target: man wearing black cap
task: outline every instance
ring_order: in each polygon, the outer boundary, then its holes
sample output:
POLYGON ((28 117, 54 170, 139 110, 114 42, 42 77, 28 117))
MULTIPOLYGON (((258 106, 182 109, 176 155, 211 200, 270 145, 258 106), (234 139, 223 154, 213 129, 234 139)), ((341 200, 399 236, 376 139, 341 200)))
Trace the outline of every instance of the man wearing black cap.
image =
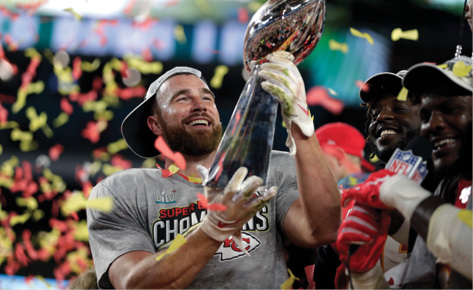
MULTIPOLYGON (((432 157, 435 170, 442 179, 433 195, 415 182, 400 174, 396 175, 384 169, 370 176, 369 180, 356 189, 347 191, 342 199, 342 204, 353 199, 360 204, 386 211, 396 209, 410 222, 412 227, 418 234, 406 272, 401 282, 404 288, 442 288, 457 289, 461 288, 472 289, 472 226, 471 195, 472 173, 472 59, 461 55, 440 65, 425 63, 415 65, 409 69, 403 81, 404 86, 411 91, 421 95, 421 134, 430 140, 434 147, 432 157)), ((384 288, 389 287, 382 275, 381 266, 377 264, 361 273, 352 274, 354 288, 384 288)), ((369 233, 359 224, 342 224, 340 231, 353 230, 367 234, 375 239, 387 233, 369 233)), ((337 243, 349 245, 360 241, 361 235, 352 235, 339 236, 337 243)), ((380 225, 375 216, 364 220, 376 228, 380 225)), ((364 239, 365 244, 359 247, 374 247, 364 239)))
POLYGON ((157 136, 162 136, 173 151, 179 151, 185 159, 187 167, 178 169, 170 158, 165 158, 165 169, 131 169, 111 175, 94 187, 90 198, 111 196, 115 202, 112 212, 101 212, 88 209, 87 214, 90 243, 100 288, 200 288, 279 288, 288 278, 283 252, 283 243, 286 238, 295 245, 313 248, 334 241, 340 221, 340 198, 335 179, 331 173, 316 138, 306 102, 303 80, 289 53, 277 52, 268 56, 268 62, 261 65, 259 76, 264 80, 262 87, 280 100, 289 135, 288 141, 294 156, 284 152, 272 152, 266 190, 260 188, 263 180, 255 175, 246 178, 247 170, 243 167, 237 170, 226 187, 222 190, 203 186, 196 176, 205 176, 214 158, 222 131, 214 96, 199 71, 186 67, 174 68, 157 79, 150 87, 143 102, 126 117, 122 126, 123 135, 130 148, 141 157, 153 157, 159 154, 154 145, 157 136), (205 191, 205 199, 198 196, 205 191))
MULTIPOLYGON (((402 81, 406 70, 397 73, 385 72, 374 75, 366 80, 358 93, 363 105, 368 108, 366 124, 367 142, 372 152, 378 157, 381 162, 387 163, 396 148, 404 148, 413 137, 419 135, 421 122, 419 114, 420 104, 420 97, 411 93, 403 90, 402 81)), ((409 234, 409 223, 403 223, 403 218, 395 214, 390 231, 393 237, 387 237, 382 258, 383 269, 386 273, 387 278, 396 281, 402 269, 396 266, 406 259, 408 251, 407 247, 409 234)), ((319 249, 314 272, 314 277, 317 287, 326 288, 334 288, 335 272, 334 268, 339 266, 338 255, 330 246, 324 246, 319 249)), ((369 175, 365 173, 361 175, 349 185, 345 184, 344 190, 363 182, 369 175)), ((338 283, 344 283, 343 272, 341 267, 337 276, 338 283)), ((350 211, 351 206, 345 206, 342 210, 345 219, 346 213, 350 211)), ((364 260, 372 257, 365 256, 364 260)))

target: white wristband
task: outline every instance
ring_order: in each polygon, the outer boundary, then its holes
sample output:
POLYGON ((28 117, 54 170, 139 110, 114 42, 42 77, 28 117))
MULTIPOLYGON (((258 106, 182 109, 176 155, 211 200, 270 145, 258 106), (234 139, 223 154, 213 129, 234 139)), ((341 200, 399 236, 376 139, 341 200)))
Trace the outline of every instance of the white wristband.
POLYGON ((430 192, 422 188, 418 183, 401 174, 396 174, 385 181, 380 187, 380 191, 379 193, 380 199, 386 206, 395 208, 402 213, 405 219, 409 221, 414 211, 422 200, 432 195, 430 192))

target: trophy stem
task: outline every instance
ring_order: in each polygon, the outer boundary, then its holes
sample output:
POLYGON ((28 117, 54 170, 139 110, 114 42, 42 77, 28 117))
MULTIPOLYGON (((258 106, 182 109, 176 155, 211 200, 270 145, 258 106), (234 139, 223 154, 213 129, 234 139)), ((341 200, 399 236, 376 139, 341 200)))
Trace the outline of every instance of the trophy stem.
POLYGON ((261 87, 261 80, 257 75, 260 68, 257 64, 253 69, 247 82, 241 94, 220 144, 215 157, 209 170, 209 174, 207 178, 204 182, 204 186, 209 186, 217 188, 224 188, 228 183, 238 168, 243 166, 248 169, 248 176, 256 175, 263 179, 263 184, 266 184, 269 165, 269 159, 272 149, 278 106, 278 101, 261 87))

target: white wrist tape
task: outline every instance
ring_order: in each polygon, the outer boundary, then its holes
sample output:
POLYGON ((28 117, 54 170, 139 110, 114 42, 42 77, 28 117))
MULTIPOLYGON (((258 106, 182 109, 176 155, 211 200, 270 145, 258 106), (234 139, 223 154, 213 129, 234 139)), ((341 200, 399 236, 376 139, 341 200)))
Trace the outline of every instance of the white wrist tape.
POLYGON ((422 188, 418 183, 401 174, 397 174, 386 180, 380 187, 380 191, 379 195, 382 202, 389 207, 395 208, 409 221, 414 211, 421 201, 432 195, 430 192, 422 188))

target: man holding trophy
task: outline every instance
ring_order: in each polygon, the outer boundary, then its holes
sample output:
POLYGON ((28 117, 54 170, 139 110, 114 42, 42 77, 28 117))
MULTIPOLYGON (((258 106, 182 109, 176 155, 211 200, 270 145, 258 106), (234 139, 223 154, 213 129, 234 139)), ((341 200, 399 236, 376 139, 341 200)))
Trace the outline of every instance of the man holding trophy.
MULTIPOLYGON (((91 248, 100 288, 178 288, 192 288, 279 289, 289 277, 282 247, 286 240, 300 247, 313 248, 335 241, 340 220, 340 196, 336 182, 326 162, 314 131, 314 126, 307 105, 303 80, 295 64, 300 55, 281 49, 276 50, 251 64, 254 83, 249 85, 242 95, 262 95, 259 87, 279 103, 288 132, 287 144, 291 153, 275 151, 249 152, 256 147, 247 145, 260 142, 251 134, 257 129, 247 125, 251 112, 242 110, 238 104, 224 136, 214 96, 200 72, 190 67, 176 67, 161 75, 149 88, 144 100, 125 119, 122 125, 123 136, 131 150, 141 157, 153 157, 159 154, 154 146, 157 136, 162 137, 173 151, 180 151, 187 165, 176 172, 168 169, 177 166, 167 157, 163 169, 131 169, 113 174, 95 186, 90 198, 111 197, 115 203, 112 212, 101 212, 87 209, 87 218, 91 248), (229 141, 239 139, 237 145, 229 141), (269 159, 257 160, 255 156, 269 159)), ((325 1, 301 1, 297 7, 313 6, 316 20, 325 12, 325 1)), ((279 12, 297 14, 286 2, 294 3, 298 1, 269 1, 269 7, 277 6, 279 12)), ((261 143, 272 143, 272 128, 266 128, 270 135, 261 143)), ((315 45, 311 36, 303 35, 306 45, 309 39, 315 45)), ((297 41, 293 34, 288 34, 292 41, 297 41)))

